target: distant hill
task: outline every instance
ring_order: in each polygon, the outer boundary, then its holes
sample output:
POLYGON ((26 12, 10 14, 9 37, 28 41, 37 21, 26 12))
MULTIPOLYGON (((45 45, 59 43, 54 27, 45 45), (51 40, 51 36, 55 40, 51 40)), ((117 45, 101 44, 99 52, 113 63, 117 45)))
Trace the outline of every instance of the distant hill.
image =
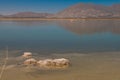
POLYGON ((111 8, 119 12, 120 12, 120 4, 115 4, 111 6, 111 8))
POLYGON ((54 15, 54 17, 61 18, 103 18, 101 17, 106 18, 111 18, 116 16, 117 14, 118 16, 119 14, 119 16, 116 17, 120 17, 120 7, 119 3, 118 5, 109 6, 97 5, 93 4, 89 4, 79 3, 81 4, 77 4, 65 9, 66 10, 61 11, 54 15))
POLYGON ((53 15, 49 13, 41 13, 29 12, 20 12, 15 14, 5 16, 7 17, 11 17, 22 18, 34 18, 32 17, 37 18, 48 18, 46 17, 53 15))
POLYGON ((110 5, 111 10, 113 13, 113 17, 120 17, 120 4, 116 4, 111 6, 110 5))

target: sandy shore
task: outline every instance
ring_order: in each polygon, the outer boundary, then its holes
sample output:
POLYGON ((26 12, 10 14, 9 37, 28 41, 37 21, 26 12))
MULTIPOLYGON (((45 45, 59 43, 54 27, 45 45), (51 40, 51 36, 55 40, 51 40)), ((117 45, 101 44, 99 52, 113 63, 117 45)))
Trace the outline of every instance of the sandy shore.
MULTIPOLYGON (((23 61, 17 57, 13 57, 11 56, 8 61, 8 65, 7 65, 6 69, 2 78, 4 80, 37 80, 119 80, 120 78, 119 73, 120 75, 120 52, 99 52, 97 53, 90 53, 86 54, 82 53, 76 53, 58 54, 54 54, 47 56, 45 56, 37 55, 41 58, 59 58, 64 57, 70 59, 70 60, 72 64, 69 68, 65 69, 57 70, 43 70, 31 67, 27 67, 21 66, 19 65, 15 66, 17 63, 23 61)), ((2 64, 2 59, 1 62, 2 64)))

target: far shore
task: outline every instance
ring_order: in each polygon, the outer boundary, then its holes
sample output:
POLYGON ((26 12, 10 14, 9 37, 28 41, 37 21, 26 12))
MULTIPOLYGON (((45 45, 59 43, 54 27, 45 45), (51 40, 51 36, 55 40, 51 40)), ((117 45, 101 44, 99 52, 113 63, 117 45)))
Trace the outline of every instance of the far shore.
POLYGON ((120 18, 0 18, 0 21, 9 20, 19 20, 17 21, 22 20, 68 20, 72 21, 77 20, 120 20, 120 18))

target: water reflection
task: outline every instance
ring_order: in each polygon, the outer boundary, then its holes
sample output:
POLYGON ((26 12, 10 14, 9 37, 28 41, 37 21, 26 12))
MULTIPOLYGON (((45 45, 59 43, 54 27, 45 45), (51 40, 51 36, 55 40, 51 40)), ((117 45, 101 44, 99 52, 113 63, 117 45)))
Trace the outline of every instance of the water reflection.
POLYGON ((79 21, 60 21, 58 22, 59 24, 60 25, 65 28, 65 29, 77 34, 81 35, 86 34, 90 34, 103 33, 107 33, 107 32, 115 34, 120 34, 120 20, 81 20, 79 21))

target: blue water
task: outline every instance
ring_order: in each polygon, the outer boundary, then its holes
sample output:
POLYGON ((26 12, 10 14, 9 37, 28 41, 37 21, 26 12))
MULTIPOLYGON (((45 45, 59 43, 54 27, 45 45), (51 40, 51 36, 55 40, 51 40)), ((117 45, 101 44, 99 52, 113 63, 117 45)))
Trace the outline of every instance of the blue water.
POLYGON ((75 21, 71 22, 66 20, 67 21, 0 21, 0 49, 4 49, 6 47, 4 46, 9 46, 9 49, 17 50, 16 49, 32 51, 39 51, 42 53, 67 53, 86 52, 90 52, 113 51, 120 51, 120 20, 86 20, 75 21))

